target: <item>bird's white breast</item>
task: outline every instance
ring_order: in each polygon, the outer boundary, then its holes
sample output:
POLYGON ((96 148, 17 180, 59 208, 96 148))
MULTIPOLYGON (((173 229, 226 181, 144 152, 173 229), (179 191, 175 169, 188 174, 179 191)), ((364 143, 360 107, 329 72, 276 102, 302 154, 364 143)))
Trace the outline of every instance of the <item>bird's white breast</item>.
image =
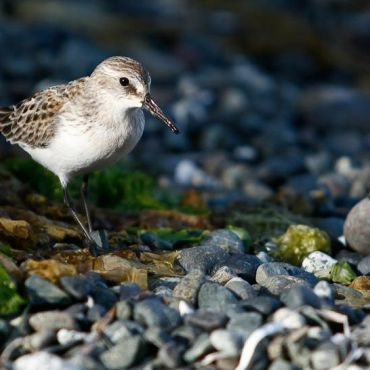
POLYGON ((111 106, 108 110, 100 110, 99 115, 88 119, 76 119, 76 114, 68 114, 68 112, 59 116, 58 129, 50 144, 45 148, 24 148, 34 159, 53 172, 60 178, 61 182, 66 184, 71 176, 87 173, 104 167, 114 162, 123 155, 129 153, 135 146, 141 137, 144 129, 144 116, 141 109, 137 109, 123 110, 118 107, 111 106))

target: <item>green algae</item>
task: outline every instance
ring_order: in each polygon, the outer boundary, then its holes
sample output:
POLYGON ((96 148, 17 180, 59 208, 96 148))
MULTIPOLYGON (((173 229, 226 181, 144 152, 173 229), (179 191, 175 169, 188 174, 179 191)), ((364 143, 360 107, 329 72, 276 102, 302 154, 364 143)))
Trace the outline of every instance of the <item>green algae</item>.
POLYGON ((316 228, 305 225, 298 224, 289 226, 285 233, 275 238, 274 241, 278 247, 271 252, 273 258, 296 265, 300 265, 305 257, 310 253, 316 251, 321 251, 329 254, 331 250, 331 245, 330 238, 326 232, 316 228))
POLYGON ((348 262, 344 261, 340 261, 335 264, 331 267, 330 273, 330 277, 333 282, 338 283, 344 284, 346 285, 351 283, 357 276, 356 274, 348 263, 348 262))

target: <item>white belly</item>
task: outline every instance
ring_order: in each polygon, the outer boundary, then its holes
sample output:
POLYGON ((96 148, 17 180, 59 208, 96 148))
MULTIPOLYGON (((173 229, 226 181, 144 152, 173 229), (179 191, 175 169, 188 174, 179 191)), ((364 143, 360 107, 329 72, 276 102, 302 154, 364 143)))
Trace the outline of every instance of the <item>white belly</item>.
POLYGON ((130 152, 136 145, 142 135, 144 127, 144 117, 141 109, 133 119, 127 119, 122 121, 116 125, 91 124, 88 129, 84 128, 77 124, 73 124, 66 122, 61 122, 60 127, 50 144, 45 148, 35 148, 23 147, 35 160, 58 176, 63 184, 67 184, 69 179, 73 176, 86 173, 103 168, 117 161, 121 156, 130 152))

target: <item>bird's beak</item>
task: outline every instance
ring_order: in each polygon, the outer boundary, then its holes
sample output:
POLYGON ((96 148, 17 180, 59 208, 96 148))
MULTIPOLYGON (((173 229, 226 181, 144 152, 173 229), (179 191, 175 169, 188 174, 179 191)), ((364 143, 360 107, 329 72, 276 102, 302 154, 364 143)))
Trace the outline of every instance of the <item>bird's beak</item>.
POLYGON ((162 121, 162 122, 176 134, 179 134, 180 132, 179 130, 171 120, 165 116, 165 115, 155 102, 153 100, 150 94, 148 92, 145 97, 143 103, 143 108, 146 110, 155 117, 162 121))

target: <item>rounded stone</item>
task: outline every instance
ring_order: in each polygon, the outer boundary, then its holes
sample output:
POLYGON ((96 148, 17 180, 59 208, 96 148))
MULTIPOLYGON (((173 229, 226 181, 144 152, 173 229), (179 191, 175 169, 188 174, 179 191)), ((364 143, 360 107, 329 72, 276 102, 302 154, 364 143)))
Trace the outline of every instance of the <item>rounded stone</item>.
POLYGON ((35 331, 50 330, 68 329, 72 330, 73 329, 77 329, 77 324, 70 314, 61 311, 54 310, 56 311, 47 311, 41 312, 34 314, 30 317, 29 322, 31 326, 35 331))
POLYGON ((321 303, 320 298, 314 293, 312 289, 306 286, 296 286, 289 289, 284 290, 280 296, 280 300, 289 308, 294 309, 306 305, 316 308, 321 308, 321 303))
POLYGON ((230 230, 224 229, 219 229, 213 231, 208 235, 204 241, 204 243, 219 247, 223 249, 229 253, 244 253, 244 246, 242 241, 238 235, 234 232, 230 230))
POLYGON ((180 281, 175 287, 173 291, 173 296, 177 298, 182 299, 194 305, 196 304, 197 300, 197 295, 200 287, 205 280, 205 276, 203 272, 199 270, 192 270, 184 277, 180 281))
POLYGON ((252 285, 243 279, 238 277, 235 277, 228 281, 225 285, 225 287, 232 291, 235 295, 241 299, 246 299, 257 296, 256 295, 256 291, 253 289, 252 285))
POLYGON ((346 241, 351 248, 360 253, 364 255, 370 254, 370 217, 367 216, 370 214, 370 198, 365 198, 358 203, 351 209, 346 218, 344 226, 344 234, 346 241))

